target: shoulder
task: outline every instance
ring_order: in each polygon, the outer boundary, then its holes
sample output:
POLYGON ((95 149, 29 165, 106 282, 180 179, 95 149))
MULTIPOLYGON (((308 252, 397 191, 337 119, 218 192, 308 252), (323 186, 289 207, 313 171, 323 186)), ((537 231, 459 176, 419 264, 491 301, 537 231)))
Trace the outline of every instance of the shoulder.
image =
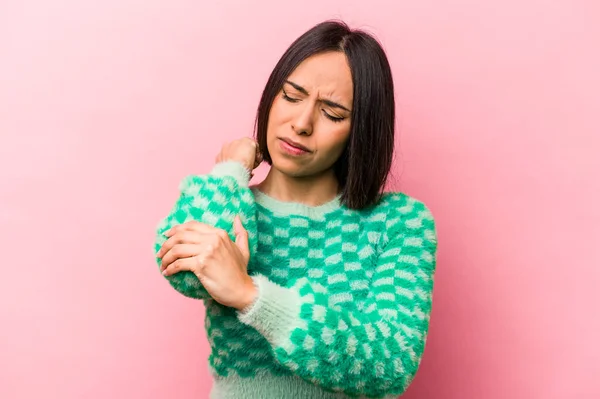
POLYGON ((356 212, 362 221, 363 225, 366 229, 382 231, 394 231, 398 232, 406 228, 426 227, 432 229, 434 222, 434 217, 432 212, 428 206, 423 201, 402 192, 385 192, 375 204, 356 212))
POLYGON ((401 192, 386 192, 381 197, 377 204, 371 207, 369 213, 370 213, 369 220, 379 220, 377 230, 382 231, 385 243, 397 238, 400 239, 410 237, 428 242, 434 245, 437 245, 437 236, 435 220, 432 212, 425 202, 401 192))
POLYGON ((434 221, 433 213, 429 207, 423 201, 408 195, 402 192, 387 192, 381 195, 379 202, 370 208, 370 213, 379 214, 385 214, 388 224, 394 224, 401 221, 407 222, 414 219, 434 221))

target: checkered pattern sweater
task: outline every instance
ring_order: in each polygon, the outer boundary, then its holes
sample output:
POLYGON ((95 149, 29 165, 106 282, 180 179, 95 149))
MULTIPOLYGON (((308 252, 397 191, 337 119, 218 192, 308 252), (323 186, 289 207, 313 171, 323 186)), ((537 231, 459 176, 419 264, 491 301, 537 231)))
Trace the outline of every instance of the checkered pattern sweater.
POLYGON ((249 234, 250 257, 248 271, 258 289, 258 299, 247 309, 239 311, 221 305, 211 298, 193 273, 181 272, 166 278, 174 289, 185 296, 203 300, 206 307, 205 327, 211 348, 209 363, 214 380, 211 397, 216 399, 231 398, 301 398, 396 397, 405 391, 413 379, 421 361, 429 326, 437 243, 434 221, 428 208, 421 202, 401 193, 386 193, 377 205, 364 210, 351 210, 341 204, 339 198, 320 206, 312 207, 296 203, 281 202, 249 186, 249 174, 238 162, 225 162, 216 165, 209 174, 188 176, 181 182, 179 199, 158 226, 155 244, 156 252, 165 240, 163 233, 171 227, 193 219, 226 230, 234 240, 233 219, 238 214, 249 234))

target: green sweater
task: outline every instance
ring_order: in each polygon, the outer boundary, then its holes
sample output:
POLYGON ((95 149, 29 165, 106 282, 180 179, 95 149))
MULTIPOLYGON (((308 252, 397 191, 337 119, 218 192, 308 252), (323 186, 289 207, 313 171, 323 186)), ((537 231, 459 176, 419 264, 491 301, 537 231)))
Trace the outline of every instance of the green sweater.
POLYGON ((233 221, 238 213, 249 235, 250 257, 248 271, 258 289, 258 298, 251 307, 241 312, 221 305, 211 298, 193 273, 185 271, 166 277, 172 287, 185 296, 204 300, 206 308, 205 326, 211 349, 209 364, 214 380, 211 398, 279 399, 300 398, 396 397, 405 391, 415 376, 422 357, 429 326, 437 245, 435 226, 431 213, 423 203, 402 193, 386 193, 377 205, 364 210, 351 210, 341 204, 339 197, 324 205, 313 207, 297 203, 281 202, 249 186, 249 173, 237 162, 225 162, 216 165, 208 175, 185 177, 180 186, 180 196, 170 212, 158 226, 155 247, 156 252, 166 239, 162 233, 174 225, 195 220, 226 230, 234 240, 233 221))

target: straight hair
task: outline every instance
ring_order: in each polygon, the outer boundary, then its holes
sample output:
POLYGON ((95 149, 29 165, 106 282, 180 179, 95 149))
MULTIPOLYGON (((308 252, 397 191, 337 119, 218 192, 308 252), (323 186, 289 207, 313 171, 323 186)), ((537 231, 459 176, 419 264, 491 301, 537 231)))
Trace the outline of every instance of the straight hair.
POLYGON ((316 25, 296 39, 288 48, 282 56, 271 73, 263 91, 257 111, 255 123, 255 136, 265 161, 271 165, 272 161, 267 146, 267 132, 268 120, 273 101, 281 90, 285 81, 298 66, 302 62, 309 57, 320 53, 336 51, 344 53, 347 59, 352 76, 353 88, 353 99, 349 140, 339 159, 334 163, 333 167, 341 189, 341 202, 350 209, 362 209, 375 204, 379 201, 391 168, 394 146, 395 109, 394 88, 390 65, 383 49, 376 39, 364 31, 351 29, 344 22, 329 20, 316 25))

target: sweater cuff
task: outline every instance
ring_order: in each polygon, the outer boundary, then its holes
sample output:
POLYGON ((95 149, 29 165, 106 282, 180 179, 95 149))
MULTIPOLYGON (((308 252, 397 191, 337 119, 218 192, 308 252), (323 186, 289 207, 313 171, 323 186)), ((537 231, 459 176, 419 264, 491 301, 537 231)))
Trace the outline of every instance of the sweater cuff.
POLYGON ((211 175, 220 177, 229 176, 235 178, 238 184, 243 187, 247 187, 249 183, 250 177, 250 173, 240 162, 234 161, 225 161, 216 164, 213 168, 210 173, 211 175))
POLYGON ((295 328, 301 326, 300 313, 301 303, 300 296, 293 290, 279 286, 262 275, 256 275, 251 277, 257 289, 258 293, 256 300, 252 305, 238 313, 238 318, 241 322, 254 328, 259 332, 273 345, 281 345, 288 340, 291 333, 295 328))

